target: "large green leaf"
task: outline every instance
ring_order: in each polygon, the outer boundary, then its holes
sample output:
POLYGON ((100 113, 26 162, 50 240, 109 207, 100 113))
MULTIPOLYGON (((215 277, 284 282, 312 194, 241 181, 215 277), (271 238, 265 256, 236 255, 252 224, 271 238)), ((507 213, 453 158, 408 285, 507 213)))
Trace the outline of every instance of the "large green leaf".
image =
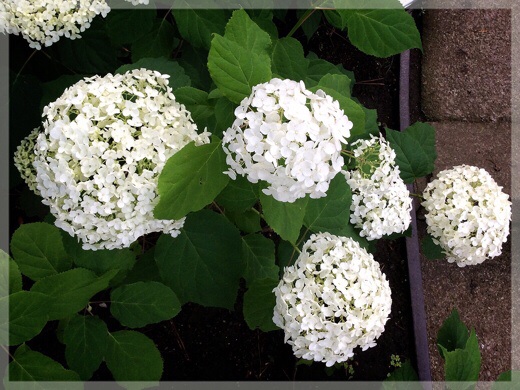
POLYGON ((142 36, 132 44, 131 49, 132 62, 137 62, 139 59, 151 57, 169 57, 175 47, 178 45, 179 41, 175 36, 175 32, 173 26, 164 19, 160 22, 156 22, 151 31, 142 36))
MULTIPOLYGON (((222 9, 213 9, 209 10, 201 9, 188 9, 176 9, 172 10, 179 32, 183 38, 196 48, 202 48, 206 50, 210 48, 211 40, 213 34, 223 34, 225 26, 229 18, 229 11, 222 9)), ((184 5, 189 5, 187 1, 183 1, 184 5)))
POLYGON ((294 244, 298 238, 303 222, 308 198, 301 198, 292 203, 282 202, 277 201, 273 197, 260 192, 260 200, 262 207, 263 216, 268 224, 281 238, 294 244))
POLYGON ((48 104, 54 101, 60 97, 64 93, 65 89, 82 80, 84 76, 76 74, 77 75, 63 75, 56 79, 48 82, 42 83, 42 90, 43 94, 40 105, 40 108, 43 112, 43 108, 48 104))
POLYGON ((279 281, 277 278, 264 278, 262 279, 257 279, 249 286, 247 291, 244 295, 244 299, 243 308, 244 318, 250 329, 254 330, 257 328, 265 332, 279 329, 273 322, 272 317, 273 319, 274 308, 276 304, 276 298, 272 290, 278 285, 279 281))
POLYGON ((343 74, 340 69, 333 64, 325 60, 321 59, 310 59, 309 66, 308 66, 306 75, 304 79, 307 88, 311 88, 318 85, 319 81, 326 75, 330 75, 335 74, 339 75, 343 74))
POLYGON ((95 273, 83 268, 77 268, 55 275, 49 276, 38 281, 31 287, 31 292, 38 292, 44 294, 48 297, 48 303, 47 312, 50 320, 61 319, 70 315, 76 313, 87 305, 90 298, 97 293, 107 288, 110 280, 117 274, 117 270, 113 270, 109 271, 101 277, 97 277, 95 273))
POLYGON ((72 265, 72 260, 67 254, 63 246, 60 230, 56 227, 46 223, 31 223, 20 226, 14 233, 11 240, 11 249, 14 259, 22 273, 33 280, 37 280, 70 269, 72 265))
POLYGON ((338 174, 331 182, 326 197, 315 199, 309 199, 305 210, 304 223, 310 230, 316 233, 325 231, 340 236, 347 236, 352 233, 352 229, 349 225, 350 207, 352 199, 352 195, 351 190, 342 174, 338 174))
POLYGON ((410 363, 411 362, 407 360, 399 367, 394 370, 383 383, 383 390, 397 390, 401 389, 408 390, 420 390, 423 388, 419 382, 419 379, 417 374, 410 363))
POLYGON ((318 87, 321 88, 328 88, 334 90, 338 92, 342 95, 346 97, 350 97, 351 86, 353 82, 347 75, 343 74, 326 74, 319 80, 318 87))
POLYGON ((271 80, 271 65, 268 51, 271 44, 271 40, 268 34, 252 21, 243 9, 234 12, 226 27, 224 36, 216 34, 212 39, 208 59, 208 68, 211 76, 216 85, 228 99, 235 103, 239 103, 243 98, 250 95, 253 86, 271 80))
POLYGON ((272 71, 274 73, 282 78, 286 78, 298 81, 305 79, 310 61, 305 58, 303 48, 300 42, 293 38, 289 37, 285 37, 274 42, 271 59, 272 59, 272 71))
POLYGON ((207 51, 196 49, 189 45, 183 45, 181 58, 178 60, 180 65, 181 65, 191 80, 191 86, 204 90, 208 90, 212 84, 212 80, 209 73, 207 65, 208 53, 207 51))
POLYGON ((159 351, 151 339, 139 332, 123 330, 109 334, 108 343, 105 359, 107 365, 116 381, 156 381, 160 380, 163 370, 163 362, 159 351))
POLYGON ((386 133, 387 139, 396 153, 396 162, 400 169, 400 175, 405 183, 411 183, 416 179, 427 175, 433 172, 435 160, 437 156, 435 145, 435 129, 430 125, 425 123, 417 122, 402 132, 386 129, 386 133))
POLYGON ((211 203, 228 183, 229 177, 223 173, 227 169, 226 156, 221 146, 221 142, 214 142, 197 147, 193 142, 187 145, 168 160, 161 173, 158 182, 159 202, 154 210, 155 217, 159 219, 180 219, 190 212, 199 210, 211 203))
POLYGON ((190 87, 182 87, 175 92, 176 100, 185 105, 186 109, 191 112, 192 118, 197 125, 199 130, 203 131, 205 127, 210 131, 214 130, 215 126, 214 103, 208 99, 208 93, 198 89, 190 87))
POLYGON ((258 232, 262 229, 261 224, 261 219, 259 214, 251 209, 244 212, 234 212, 230 210, 226 210, 225 214, 227 218, 237 226, 242 232, 247 233, 254 233, 258 232))
POLYGON ((275 262, 275 251, 274 242, 259 234, 251 234, 242 237, 242 253, 246 263, 246 268, 244 274, 244 278, 249 285, 257 279, 270 278, 276 279, 278 277, 279 269, 275 262))
POLYGON ((66 251, 73 260, 76 266, 90 270, 100 276, 111 270, 117 270, 118 272, 111 283, 120 282, 134 265, 136 261, 134 252, 127 248, 123 249, 103 250, 86 250, 82 249, 81 244, 76 238, 69 236, 66 232, 63 235, 63 242, 66 251))
POLYGON ((188 216, 179 236, 175 238, 165 235, 161 236, 158 241, 155 253, 156 260, 163 280, 177 295, 182 303, 189 302, 195 302, 205 306, 232 308, 235 301, 240 278, 243 274, 244 262, 241 256, 241 240, 239 232, 225 217, 209 210, 202 210, 188 216))
POLYGON ((111 303, 110 310, 113 316, 120 321, 122 325, 132 328, 138 328, 172 318, 180 312, 181 305, 178 299, 172 290, 168 287, 161 283, 152 281, 140 282, 121 286, 111 291, 111 303))
MULTIPOLYGON (((55 383, 47 385, 45 381, 79 381, 80 379, 77 373, 73 371, 65 369, 62 365, 47 356, 35 351, 30 350, 27 346, 22 345, 15 352, 12 362, 8 366, 10 382, 19 381, 25 381, 29 382, 36 381, 40 383, 32 385, 28 384, 24 384, 24 388, 54 389, 59 388, 76 388, 76 386, 66 385, 57 387, 55 383)), ((9 388, 8 384, 6 387, 9 388)))
POLYGON ((141 281, 161 281, 161 279, 154 255, 155 251, 155 246, 154 246, 140 256, 132 269, 127 275, 124 281, 126 284, 130 284, 141 281))
POLYGON ((335 26, 343 29, 348 26, 348 35, 352 44, 365 53, 379 57, 388 57, 413 48, 422 48, 419 32, 411 15, 407 13, 398 0, 362 0, 356 2, 355 9, 339 9, 325 14, 328 20, 335 26))
POLYGON ((63 339, 65 346, 65 356, 68 366, 76 372, 77 372, 82 380, 88 380, 98 368, 103 360, 107 349, 108 337, 108 330, 106 325, 102 320, 95 316, 86 316, 76 315, 69 320, 64 330, 63 339))
POLYGON ((22 276, 17 265, 5 252, 0 249, 0 299, 7 297, 11 293, 19 292, 22 288, 22 276))
POLYGON ((15 345, 20 344, 31 339, 40 333, 48 320, 48 298, 44 295, 36 292, 24 291, 20 291, 0 299, 0 306, 2 314, 8 312, 7 306, 9 306, 9 318, 3 318, 0 322, 0 340, 3 345, 15 345), (6 336, 9 329, 9 337, 6 336))
POLYGON ((437 343, 439 347, 439 352, 442 354, 443 349, 449 352, 459 349, 464 349, 468 340, 468 329, 460 319, 458 312, 455 308, 448 318, 444 322, 438 332, 437 339, 437 343))
POLYGON ((427 258, 431 260, 440 259, 446 258, 442 248, 434 242, 431 236, 428 234, 421 240, 421 246, 422 252, 425 256, 427 258))
POLYGON ((258 200, 258 186, 248 181, 245 177, 238 175, 236 180, 230 180, 226 187, 225 187, 215 200, 226 209, 237 212, 244 211, 252 207, 258 200))
POLYGON ((116 73, 122 74, 133 69, 139 69, 143 68, 157 71, 165 75, 169 75, 169 85, 174 91, 181 87, 192 85, 190 79, 185 73, 183 67, 178 62, 170 60, 164 57, 159 57, 157 58, 142 58, 132 64, 127 64, 120 67, 116 70, 116 73))
POLYGON ((474 388, 474 383, 478 380, 481 364, 481 356, 477 338, 474 329, 471 332, 464 349, 457 349, 453 351, 449 351, 441 346, 442 354, 445 360, 445 378, 446 382, 471 382, 473 383, 455 384, 449 384, 448 387, 451 388, 461 389, 474 388))
POLYGON ((157 10, 131 9, 133 10, 114 9, 106 16, 105 28, 111 42, 116 45, 120 45, 134 42, 152 30, 157 14, 157 10), (135 27, 139 25, 139 29, 135 27))

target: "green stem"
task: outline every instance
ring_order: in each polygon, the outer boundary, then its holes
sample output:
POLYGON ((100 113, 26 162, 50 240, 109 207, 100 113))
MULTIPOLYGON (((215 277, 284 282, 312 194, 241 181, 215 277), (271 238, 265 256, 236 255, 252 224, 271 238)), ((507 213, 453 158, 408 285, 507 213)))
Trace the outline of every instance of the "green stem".
POLYGON ((291 37, 302 24, 316 11, 316 8, 308 10, 307 10, 300 18, 292 29, 288 34, 287 37, 291 37))
POLYGON ((410 193, 410 195, 418 198, 422 200, 424 200, 424 198, 422 194, 414 193, 410 193))

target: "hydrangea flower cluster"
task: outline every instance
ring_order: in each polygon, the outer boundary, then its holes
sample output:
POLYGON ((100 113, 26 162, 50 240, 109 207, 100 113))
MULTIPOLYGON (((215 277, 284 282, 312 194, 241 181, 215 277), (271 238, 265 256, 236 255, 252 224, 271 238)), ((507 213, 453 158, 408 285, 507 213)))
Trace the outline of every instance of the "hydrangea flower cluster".
POLYGON ((18 147, 14 155, 14 163, 22 178, 28 186, 35 194, 40 195, 39 191, 37 190, 36 173, 33 163, 35 157, 34 148, 37 138, 41 130, 39 127, 33 130, 21 143, 18 147))
POLYGON ((270 184, 263 192, 281 202, 292 202, 309 194, 313 199, 325 196, 330 182, 341 169, 344 162, 341 156, 342 144, 346 144, 353 124, 339 107, 339 103, 319 89, 316 93, 309 92, 302 81, 284 80, 275 78, 269 82, 255 86, 250 96, 243 99, 235 111, 236 119, 231 127, 225 131, 223 139, 223 148, 227 155, 227 163, 230 168, 226 172, 233 180, 238 175, 246 176, 252 184, 262 180, 270 184))
POLYGON ((492 258, 501 254, 503 243, 507 241, 509 233, 509 223, 511 219, 511 203, 508 195, 504 193, 488 172, 481 168, 465 165, 461 165, 439 173, 436 179, 429 183, 423 193, 424 201, 422 205, 426 210, 427 231, 432 237, 434 242, 442 247, 449 263, 456 262, 459 267, 481 263, 488 258, 492 258))
POLYGON ((370 240, 378 239, 385 235, 404 232, 409 226, 411 222, 412 199, 406 185, 400 177, 399 167, 395 163, 395 152, 381 135, 377 137, 372 136, 370 140, 359 140, 353 143, 353 152, 356 159, 356 170, 344 172, 347 182, 352 189, 351 217, 350 222, 361 230, 360 235, 370 240))
POLYGON ((386 277, 381 271, 379 265, 367 251, 351 238, 340 237, 327 233, 313 234, 304 245, 301 253, 294 265, 285 268, 283 278, 274 290, 276 297, 273 322, 285 331, 285 342, 291 345, 295 356, 303 359, 324 362, 328 367, 347 360, 354 355, 353 350, 358 346, 365 350, 376 345, 376 340, 382 333, 391 311, 391 291, 386 277))
POLYGON ((80 81, 67 89, 59 99, 44 108, 44 131, 38 137, 35 147, 36 156, 33 164, 36 171, 37 188, 43 198, 43 203, 49 205, 53 214, 57 218, 56 225, 82 240, 84 249, 109 249, 127 247, 141 235, 160 230, 175 237, 185 221, 155 220, 153 210, 158 201, 157 187, 158 177, 169 157, 191 141, 200 144, 209 142, 208 133, 197 134, 197 128, 185 107, 176 101, 168 84, 168 76, 145 69, 136 69, 123 74, 91 77, 80 81))
POLYGON ((105 0, 2 0, 0 4, 0 32, 4 33, 21 34, 29 43, 32 48, 41 49, 41 45, 49 46, 58 41, 62 35, 71 39, 80 38, 80 33, 87 29, 95 16, 101 14, 104 18, 111 9, 105 0))

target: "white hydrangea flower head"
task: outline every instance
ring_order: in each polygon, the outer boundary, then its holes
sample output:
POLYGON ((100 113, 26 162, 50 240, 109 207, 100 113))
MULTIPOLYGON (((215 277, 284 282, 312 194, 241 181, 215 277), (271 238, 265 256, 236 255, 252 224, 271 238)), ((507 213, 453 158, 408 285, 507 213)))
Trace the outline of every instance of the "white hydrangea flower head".
POLYGON ((159 199, 157 191, 158 178, 168 158, 192 141, 198 145, 209 142, 208 133, 198 134, 190 113, 184 106, 176 101, 168 82, 168 76, 147 69, 136 69, 123 74, 90 77, 82 80, 67 89, 59 99, 44 108, 44 132, 39 135, 35 148, 36 157, 34 163, 38 190, 56 218, 56 225, 82 240, 84 249, 110 249, 127 247, 139 237, 150 232, 161 231, 176 237, 185 220, 155 220, 153 210, 159 199))
POLYGON ((301 253, 293 266, 286 267, 282 279, 277 287, 273 290, 276 296, 276 305, 274 311, 273 322, 285 331, 285 342, 291 345, 296 357, 325 363, 329 366, 346 361, 354 355, 354 349, 360 347, 363 351, 376 345, 376 341, 383 332, 391 311, 391 291, 386 277, 381 271, 379 265, 370 254, 351 238, 340 237, 327 233, 313 234, 304 245, 301 253))
POLYGON ((105 17, 111 9, 105 0, 1 0, 0 5, 0 33, 22 34, 23 38, 28 41, 32 48, 41 49, 42 45, 49 46, 56 42, 63 36, 72 39, 80 38, 80 33, 89 28, 94 17, 100 14, 105 17))
POLYGON ((460 165, 439 173, 436 179, 429 183, 423 193, 424 200, 421 205, 426 209, 427 232, 432 236, 434 242, 442 247, 449 263, 456 262, 459 267, 478 264, 489 258, 499 256, 502 252, 502 244, 507 241, 509 233, 511 217, 511 203, 509 199, 509 195, 505 194, 488 172, 482 168, 466 165, 460 165))
POLYGON ((34 145, 35 147, 36 140, 41 131, 39 127, 32 130, 32 131, 28 136, 24 138, 14 154, 14 164, 20 173, 22 178, 28 186, 35 194, 39 195, 39 191, 37 190, 36 173, 33 163, 35 156, 34 145))
POLYGON ((412 199, 408 190, 400 175, 399 167, 395 163, 395 152, 380 133, 379 137, 371 136, 371 140, 361 139, 353 143, 353 152, 356 159, 356 170, 343 172, 352 191, 350 222, 361 230, 360 235, 370 240, 378 239, 385 235, 389 235, 393 233, 401 233, 407 230, 411 222, 412 199))
POLYGON ((341 155, 342 143, 346 144, 353 124, 339 107, 339 103, 321 90, 313 93, 306 89, 303 81, 283 80, 275 78, 269 82, 254 86, 250 96, 243 99, 235 111, 236 119, 231 127, 224 132, 223 148, 227 155, 229 170, 225 172, 233 179, 238 175, 246 176, 249 181, 253 183, 263 180, 269 185, 263 192, 281 202, 292 202, 309 194, 313 198, 325 197, 330 182, 341 169, 344 162, 341 155))

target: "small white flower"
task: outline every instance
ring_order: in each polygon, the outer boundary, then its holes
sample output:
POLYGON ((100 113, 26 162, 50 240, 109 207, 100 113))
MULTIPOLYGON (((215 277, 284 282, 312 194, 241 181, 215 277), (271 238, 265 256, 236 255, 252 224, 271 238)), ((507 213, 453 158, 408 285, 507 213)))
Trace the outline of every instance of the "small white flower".
POLYGON ((350 219, 351 223, 361 230, 360 235, 370 240, 378 239, 385 235, 404 232, 410 226, 411 218, 412 200, 406 186, 401 178, 399 169, 395 162, 395 152, 381 135, 377 137, 371 136, 371 140, 359 140, 353 143, 353 151, 356 158, 356 170, 344 172, 347 182, 351 188, 352 192, 351 214, 350 219))
POLYGON ((40 128, 35 128, 22 142, 18 147, 14 155, 14 163, 22 178, 28 186, 35 194, 39 195, 39 192, 36 187, 37 186, 36 177, 36 171, 33 166, 33 162, 35 157, 35 153, 34 149, 37 138, 40 132, 40 128))
MULTIPOLYGON (((82 240, 84 249, 109 249, 127 247, 143 234, 159 231, 176 236, 185 221, 158 220, 153 217, 153 209, 158 202, 157 185, 159 176, 168 158, 192 141, 199 145, 209 142, 207 131, 199 134, 188 110, 176 101, 168 84, 168 77, 157 72, 144 69, 136 69, 121 75, 96 76, 82 80, 67 89, 59 99, 44 108, 44 129, 39 135, 34 148, 35 155, 33 165, 36 175, 37 189, 55 217, 57 226, 82 240), (154 124, 144 119, 151 114, 150 107, 153 107, 154 124)), ((27 157, 16 157, 25 162, 27 157)))
POLYGON ((483 169, 474 166, 462 165, 439 173, 436 179, 429 183, 423 193, 424 201, 422 205, 426 210, 427 231, 432 237, 434 242, 442 247, 449 263, 456 262, 459 267, 481 263, 488 258, 492 258, 500 255, 502 251, 502 244, 507 241, 509 233, 509 223, 511 219, 511 203, 508 195, 502 192, 502 187, 498 186, 489 173, 483 169))
POLYGON ((285 331, 285 342, 292 346, 295 357, 323 362, 328 366, 346 361, 354 355, 354 350, 357 346, 364 350, 376 345, 376 340, 382 333, 391 311, 391 291, 386 277, 381 271, 379 265, 367 251, 351 238, 339 237, 326 233, 313 234, 304 245, 301 253, 294 265, 285 268, 284 275, 278 286, 273 290, 276 296, 276 306, 274 310, 273 322, 285 331))
POLYGON ((58 41, 62 35, 71 39, 80 38, 80 33, 89 27, 94 17, 100 14, 105 17, 111 9, 105 0, 1 0, 0 5, 0 33, 21 34, 30 43, 30 47, 40 49, 42 45, 49 46, 58 41))
POLYGON ((250 96, 243 99, 235 111, 236 119, 231 127, 224 132, 223 145, 229 167, 227 174, 234 180, 238 174, 244 176, 251 182, 255 183, 261 180, 270 184, 263 192, 282 202, 292 202, 309 194, 311 198, 325 197, 330 182, 343 166, 343 159, 340 155, 342 144, 346 144, 353 124, 339 107, 339 103, 319 89, 315 94, 307 90, 302 81, 282 80, 274 78, 269 82, 255 86, 250 96))

